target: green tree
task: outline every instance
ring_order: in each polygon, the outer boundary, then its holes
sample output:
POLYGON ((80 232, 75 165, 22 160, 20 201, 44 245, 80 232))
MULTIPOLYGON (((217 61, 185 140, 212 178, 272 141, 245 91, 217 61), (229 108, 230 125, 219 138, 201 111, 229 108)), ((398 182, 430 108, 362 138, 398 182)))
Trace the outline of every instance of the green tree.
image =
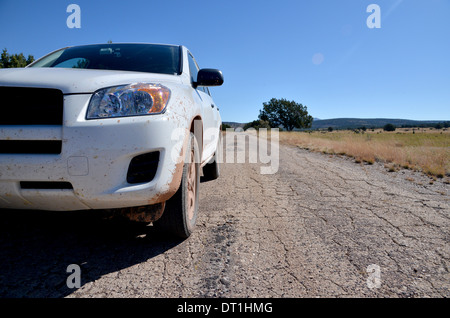
POLYGON ((0 68, 7 68, 9 65, 9 57, 10 59, 8 52, 7 54, 7 49, 5 48, 2 53, 1 55, 0 64, 0 68))
POLYGON ((24 67, 31 63, 35 60, 33 56, 32 55, 28 55, 27 59, 22 53, 16 54, 12 54, 12 55, 8 53, 6 47, 2 52, 0 59, 0 68, 17 68, 24 67))
POLYGON ((263 110, 260 111, 259 119, 265 121, 269 122, 270 127, 276 127, 283 126, 286 130, 290 131, 296 128, 310 128, 312 124, 313 117, 309 115, 308 116, 307 107, 293 101, 289 101, 285 99, 280 99, 272 98, 269 102, 263 103, 263 110))
POLYGON ((396 126, 390 123, 389 123, 385 125, 384 124, 383 130, 386 131, 394 131, 396 130, 396 126))

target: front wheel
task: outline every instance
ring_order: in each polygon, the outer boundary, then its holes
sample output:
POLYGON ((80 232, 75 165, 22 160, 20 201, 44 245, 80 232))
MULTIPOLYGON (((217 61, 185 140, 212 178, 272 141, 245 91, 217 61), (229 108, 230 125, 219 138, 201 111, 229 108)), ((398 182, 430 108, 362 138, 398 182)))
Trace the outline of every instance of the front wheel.
POLYGON ((190 133, 189 142, 186 151, 185 163, 184 163, 181 183, 179 188, 173 197, 166 202, 165 210, 161 218, 153 225, 167 232, 182 238, 187 238, 192 234, 197 220, 199 202, 200 166, 200 156, 197 141, 193 133, 190 133))

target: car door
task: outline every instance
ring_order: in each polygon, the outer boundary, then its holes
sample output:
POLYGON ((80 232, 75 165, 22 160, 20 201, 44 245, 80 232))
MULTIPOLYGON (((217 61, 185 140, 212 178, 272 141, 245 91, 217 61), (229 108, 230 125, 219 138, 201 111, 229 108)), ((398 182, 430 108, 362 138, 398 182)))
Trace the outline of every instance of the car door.
POLYGON ((219 110, 217 106, 214 102, 210 94, 208 87, 200 87, 200 89, 203 89, 204 95, 202 95, 205 99, 206 103, 205 104, 211 106, 208 110, 211 116, 211 125, 209 130, 204 134, 204 138, 211 140, 211 145, 210 143, 211 150, 207 152, 213 155, 216 150, 216 148, 220 132, 220 117, 219 110))
MULTIPOLYGON (((214 154, 215 148, 217 143, 218 137, 217 131, 218 131, 217 124, 218 126, 218 113, 217 108, 214 103, 206 87, 197 86, 195 89, 197 97, 201 104, 202 111, 203 131, 203 150, 202 161, 203 161, 214 154)), ((191 82, 194 83, 197 81, 197 76, 199 69, 198 65, 195 60, 190 51, 188 54, 189 66, 191 77, 191 82)))

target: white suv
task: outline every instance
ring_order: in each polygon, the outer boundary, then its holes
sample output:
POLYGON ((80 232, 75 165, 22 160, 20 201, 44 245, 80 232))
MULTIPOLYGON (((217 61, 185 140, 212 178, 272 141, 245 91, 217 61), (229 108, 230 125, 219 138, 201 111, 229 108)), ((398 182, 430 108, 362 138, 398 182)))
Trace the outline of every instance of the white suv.
POLYGON ((4 209, 34 209, 58 211, 96 209, 113 209, 132 219, 149 222, 181 237, 188 237, 192 232, 197 218, 199 181, 202 167, 205 180, 219 177, 218 155, 221 149, 221 119, 218 108, 211 97, 208 87, 223 84, 223 74, 215 69, 199 69, 191 53, 183 46, 153 44, 99 44, 64 48, 51 53, 22 69, 0 69, 0 207, 4 209))

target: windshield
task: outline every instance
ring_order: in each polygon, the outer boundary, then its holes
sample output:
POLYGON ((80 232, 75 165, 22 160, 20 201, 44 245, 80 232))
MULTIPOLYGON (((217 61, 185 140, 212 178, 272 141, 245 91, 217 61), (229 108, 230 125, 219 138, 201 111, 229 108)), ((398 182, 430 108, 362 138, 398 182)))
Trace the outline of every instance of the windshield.
POLYGON ((69 68, 94 69, 130 71, 170 74, 181 74, 180 62, 181 50, 182 49, 178 46, 149 44, 98 44, 66 48, 52 53, 40 59, 28 67, 46 67, 69 68))

